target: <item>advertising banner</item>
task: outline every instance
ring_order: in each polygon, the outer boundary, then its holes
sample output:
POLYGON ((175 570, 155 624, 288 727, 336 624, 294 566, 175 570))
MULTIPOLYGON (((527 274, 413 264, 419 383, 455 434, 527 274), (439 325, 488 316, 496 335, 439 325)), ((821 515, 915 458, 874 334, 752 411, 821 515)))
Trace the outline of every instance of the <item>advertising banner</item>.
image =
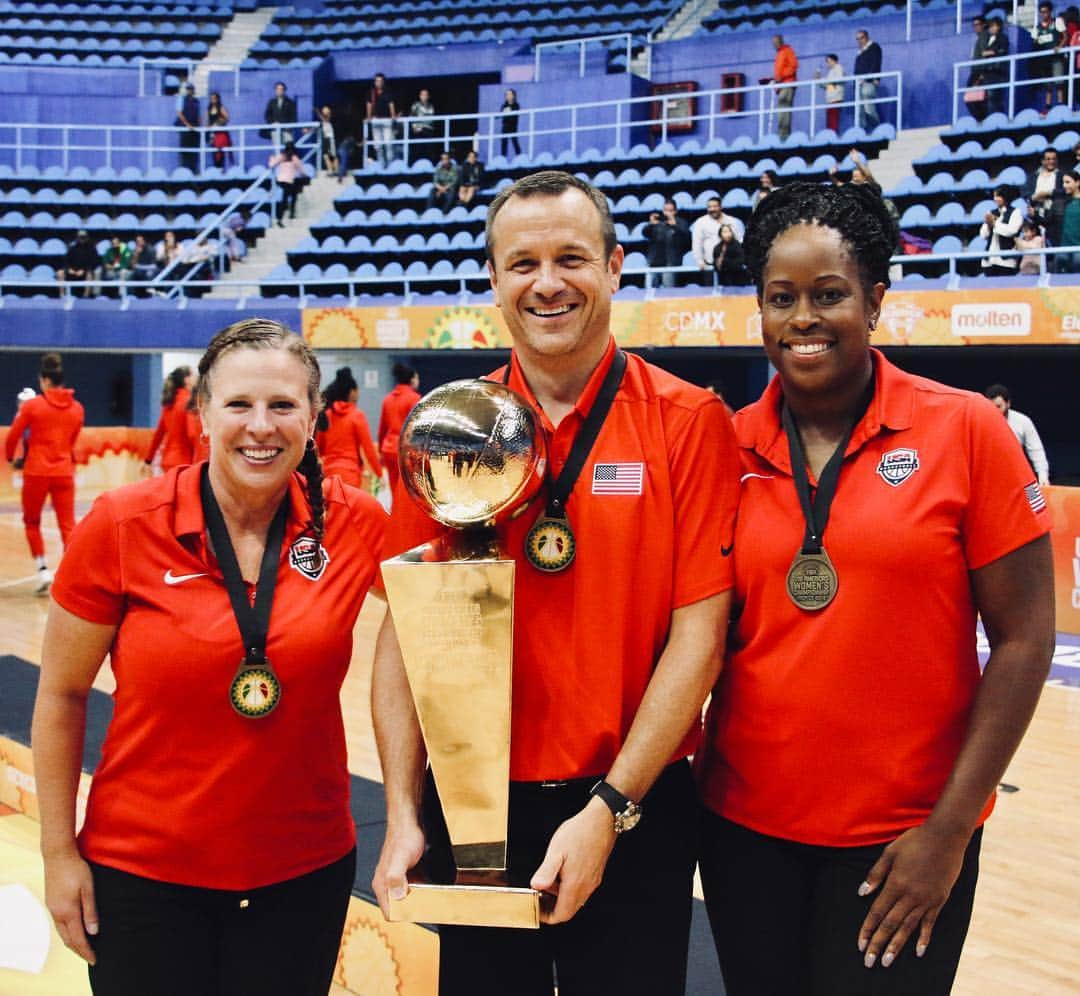
MULTIPOLYGON (((893 290, 887 293, 874 343, 879 346, 1038 345, 1080 344, 1080 287, 998 287, 949 290, 893 290)), ((374 348, 395 350, 507 348, 512 344, 499 311, 493 304, 409 305, 304 309, 302 321, 305 338, 317 349, 374 348)), ((760 344, 760 320, 756 300, 752 294, 614 300, 612 310, 612 329, 620 344, 629 347, 746 347, 760 344)))

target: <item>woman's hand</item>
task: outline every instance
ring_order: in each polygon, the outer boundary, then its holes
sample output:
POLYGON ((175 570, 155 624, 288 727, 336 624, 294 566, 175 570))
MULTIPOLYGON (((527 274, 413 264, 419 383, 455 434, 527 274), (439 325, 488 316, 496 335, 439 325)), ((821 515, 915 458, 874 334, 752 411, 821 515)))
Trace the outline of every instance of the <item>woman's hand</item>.
POLYGON ((89 866, 76 850, 61 856, 46 857, 45 862, 45 900, 58 932, 65 945, 90 964, 96 964, 96 957, 87 937, 97 935, 99 927, 92 876, 89 866))
POLYGON ((960 872, 970 835, 940 830, 929 822, 907 831, 886 847, 858 891, 862 897, 881 889, 863 922, 858 937, 858 947, 865 955, 866 968, 871 968, 880 957, 882 967, 888 967, 900 952, 917 926, 919 930, 915 955, 921 958, 929 945, 934 924, 960 872))

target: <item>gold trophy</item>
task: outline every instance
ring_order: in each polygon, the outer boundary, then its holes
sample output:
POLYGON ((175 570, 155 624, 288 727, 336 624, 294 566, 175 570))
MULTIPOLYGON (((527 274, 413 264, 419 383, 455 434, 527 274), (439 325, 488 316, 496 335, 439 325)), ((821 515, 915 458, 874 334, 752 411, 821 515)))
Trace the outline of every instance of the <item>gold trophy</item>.
POLYGON ((495 522, 521 508, 542 486, 545 461, 544 437, 535 411, 513 391, 497 382, 470 380, 452 382, 431 392, 414 407, 399 436, 399 465, 406 490, 436 519, 454 530, 442 538, 382 563, 382 573, 410 687, 447 826, 457 873, 453 883, 410 880, 406 898, 389 901, 391 921, 538 928, 540 892, 508 885, 507 856, 513 621, 514 561, 498 554, 495 522))

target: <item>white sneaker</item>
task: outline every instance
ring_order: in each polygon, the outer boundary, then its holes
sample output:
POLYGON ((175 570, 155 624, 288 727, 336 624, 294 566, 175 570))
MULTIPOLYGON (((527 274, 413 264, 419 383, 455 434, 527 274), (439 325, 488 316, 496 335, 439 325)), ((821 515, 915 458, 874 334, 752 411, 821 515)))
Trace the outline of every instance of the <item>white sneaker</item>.
POLYGON ((40 568, 38 572, 38 582, 35 590, 35 594, 40 595, 44 595, 48 593, 54 578, 53 573, 46 568, 40 568))

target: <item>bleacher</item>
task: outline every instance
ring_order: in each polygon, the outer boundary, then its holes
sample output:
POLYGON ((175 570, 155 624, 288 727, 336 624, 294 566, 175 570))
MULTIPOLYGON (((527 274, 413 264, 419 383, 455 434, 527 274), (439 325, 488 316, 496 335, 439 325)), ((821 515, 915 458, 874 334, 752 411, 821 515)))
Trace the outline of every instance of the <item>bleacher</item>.
POLYGON ((0 2, 0 63, 48 65, 127 66, 141 58, 202 59, 220 36, 223 24, 232 16, 230 11, 204 5, 127 4, 116 2, 103 4, 0 2))
POLYGON ((360 49, 493 42, 566 39, 630 31, 644 36, 661 24, 671 5, 665 0, 627 0, 577 4, 554 7, 543 0, 478 0, 463 10, 449 10, 438 0, 407 0, 401 3, 328 3, 322 11, 281 9, 251 51, 247 66, 318 64, 322 57, 336 49, 360 49))

